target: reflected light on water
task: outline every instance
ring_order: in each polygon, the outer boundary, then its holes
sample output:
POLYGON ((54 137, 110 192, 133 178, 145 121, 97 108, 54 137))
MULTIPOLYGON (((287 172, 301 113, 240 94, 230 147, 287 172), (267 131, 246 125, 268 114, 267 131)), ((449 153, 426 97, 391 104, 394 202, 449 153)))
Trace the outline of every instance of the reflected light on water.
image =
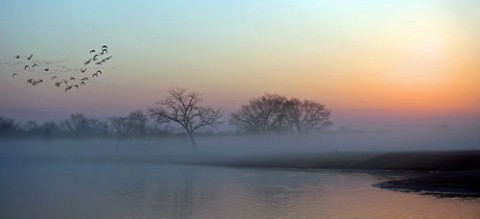
POLYGON ((354 172, 245 169, 197 166, 180 166, 153 164, 129 164, 113 163, 101 164, 71 163, 65 164, 56 162, 30 164, 6 162, 10 165, 0 165, 1 174, 0 190, 2 197, 0 201, 0 211, 3 218, 30 218, 34 217, 49 218, 437 218, 477 218, 480 214, 480 200, 460 198, 440 198, 432 196, 397 192, 375 188, 370 185, 387 179, 383 176, 354 172))

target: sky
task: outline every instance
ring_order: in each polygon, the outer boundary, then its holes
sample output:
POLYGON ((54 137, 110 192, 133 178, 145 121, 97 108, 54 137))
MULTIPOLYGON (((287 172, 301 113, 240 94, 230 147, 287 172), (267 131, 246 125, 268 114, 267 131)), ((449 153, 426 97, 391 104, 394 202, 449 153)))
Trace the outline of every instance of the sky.
POLYGON ((467 124, 480 126, 480 16, 480 1, 393 1, 349 1, 238 0, 120 1, 1 0, 0 8, 0 114, 20 121, 62 119, 73 113, 81 113, 98 118, 125 115, 134 110, 145 110, 164 97, 168 88, 181 87, 202 93, 206 105, 223 108, 227 116, 249 100, 265 93, 273 93, 321 102, 331 109, 333 122, 340 126, 386 128, 397 125, 401 126, 467 124), (101 67, 103 74, 98 78, 91 78, 86 86, 66 92, 61 88, 55 87, 50 77, 55 74, 60 77, 81 76, 79 72, 91 49, 98 49, 103 45, 108 45, 112 59, 101 67), (61 60, 68 70, 64 71, 52 65, 50 74, 23 70, 14 56, 21 55, 23 59, 33 53, 35 60, 61 60), (45 79, 39 86, 31 86, 25 81, 32 77, 45 79))

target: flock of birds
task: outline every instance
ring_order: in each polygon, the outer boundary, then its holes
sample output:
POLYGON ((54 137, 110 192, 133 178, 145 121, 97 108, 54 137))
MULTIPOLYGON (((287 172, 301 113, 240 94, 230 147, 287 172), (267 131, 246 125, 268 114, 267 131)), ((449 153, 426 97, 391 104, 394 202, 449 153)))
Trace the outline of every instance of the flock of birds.
POLYGON ((33 86, 36 86, 44 83, 44 81, 49 79, 55 87, 61 88, 66 92, 72 90, 73 88, 78 89, 81 87, 86 86, 90 78, 99 78, 100 75, 103 74, 102 70, 104 69, 103 65, 114 57, 108 54, 108 45, 104 45, 98 50, 94 49, 90 50, 88 59, 82 62, 82 67, 74 69, 62 63, 68 62, 70 60, 49 61, 33 60, 34 55, 24 56, 18 55, 14 56, 16 61, 11 63, 10 62, 0 63, 0 65, 9 65, 18 68, 11 76, 12 78, 16 78, 24 74, 28 74, 26 83, 33 86), (76 75, 71 76, 72 71, 76 75), (22 67, 19 72, 18 66, 22 67), (37 73, 36 77, 31 74, 37 73))

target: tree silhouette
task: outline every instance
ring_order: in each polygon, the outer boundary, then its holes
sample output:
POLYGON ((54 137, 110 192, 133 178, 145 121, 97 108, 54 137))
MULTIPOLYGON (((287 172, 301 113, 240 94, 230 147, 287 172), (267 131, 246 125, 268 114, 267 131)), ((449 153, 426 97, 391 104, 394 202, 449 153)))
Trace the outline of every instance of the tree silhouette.
POLYGON ((250 100, 248 104, 241 107, 241 109, 231 115, 230 123, 246 133, 256 133, 263 134, 285 132, 307 133, 313 130, 318 130, 323 128, 332 124, 329 119, 330 111, 326 109, 324 105, 313 101, 306 100, 302 101, 296 98, 287 99, 287 97, 275 94, 264 94, 263 96, 250 100))
POLYGON ((158 123, 168 123, 172 122, 181 126, 181 127, 186 133, 192 145, 192 149, 196 154, 197 150, 196 142, 194 136, 194 132, 203 127, 216 125, 222 114, 222 110, 199 106, 203 100, 200 93, 196 92, 188 92, 187 89, 179 88, 170 88, 168 91, 168 96, 156 104, 158 104, 158 107, 149 108, 149 115, 158 123))
POLYGON ((231 115, 231 123, 247 133, 259 133, 263 134, 282 131, 286 129, 288 125, 288 118, 287 120, 289 103, 286 97, 275 94, 266 94, 261 97, 249 101, 248 105, 243 105, 240 110, 231 115))
POLYGON ((307 133, 313 130, 319 130, 328 126, 333 125, 329 118, 331 111, 325 108, 325 106, 319 103, 313 101, 307 100, 301 101, 295 98, 291 98, 289 102, 288 118, 293 130, 298 133, 307 133))

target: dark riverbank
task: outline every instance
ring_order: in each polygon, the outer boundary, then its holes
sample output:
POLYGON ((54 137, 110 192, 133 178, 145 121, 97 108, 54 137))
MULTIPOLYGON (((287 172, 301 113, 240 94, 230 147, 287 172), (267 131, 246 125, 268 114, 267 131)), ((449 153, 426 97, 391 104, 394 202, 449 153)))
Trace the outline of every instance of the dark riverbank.
POLYGON ((449 197, 450 196, 469 196, 480 197, 480 170, 473 170, 433 173, 415 177, 411 177, 404 179, 385 182, 377 184, 375 186, 386 189, 408 192, 417 192, 425 194, 431 194, 449 197))
POLYGON ((294 169, 322 169, 341 170, 364 171, 391 176, 392 181, 381 183, 376 186, 383 188, 406 191, 449 193, 456 194, 480 194, 479 188, 480 150, 388 152, 335 152, 299 150, 261 150, 256 147, 233 147, 229 148, 219 147, 204 147, 196 154, 192 153, 189 147, 180 148, 173 142, 171 147, 159 147, 156 141, 145 141, 135 145, 126 143, 119 145, 113 144, 108 140, 77 142, 75 147, 65 147, 69 140, 63 141, 49 141, 43 144, 27 141, 20 145, 3 142, 2 152, 0 156, 0 165, 4 162, 43 162, 47 161, 58 162, 84 162, 93 163, 97 162, 146 163, 163 163, 209 165, 228 167, 261 168, 294 169))
POLYGON ((314 155, 302 155, 264 158, 260 157, 247 159, 238 159, 209 162, 203 162, 212 165, 230 166, 239 167, 270 168, 324 169, 358 170, 379 171, 377 170, 390 171, 409 172, 415 174, 406 174, 404 178, 385 182, 374 185, 378 187, 392 190, 412 192, 420 192, 426 194, 436 194, 444 196, 469 196, 480 197, 480 151, 442 151, 440 152, 403 152, 381 153, 338 153, 314 155))
POLYGON ((329 153, 306 155, 290 155, 243 157, 227 157, 223 159, 203 160, 200 155, 199 163, 215 165, 245 167, 273 168, 328 169, 374 170, 388 170, 411 171, 427 172, 436 171, 454 171, 480 169, 480 151, 454 151, 420 152, 390 152, 386 153, 378 152, 359 152, 329 153))

